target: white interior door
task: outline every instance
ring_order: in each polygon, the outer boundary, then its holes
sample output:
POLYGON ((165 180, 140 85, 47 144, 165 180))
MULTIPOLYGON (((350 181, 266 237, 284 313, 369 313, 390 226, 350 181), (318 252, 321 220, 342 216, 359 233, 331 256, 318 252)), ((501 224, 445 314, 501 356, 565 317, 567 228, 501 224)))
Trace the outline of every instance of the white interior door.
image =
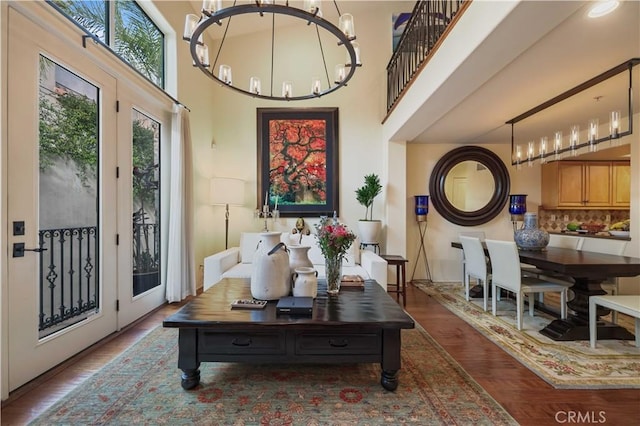
POLYGON ((9 7, 8 22, 9 37, 8 46, 8 210, 10 251, 7 271, 8 323, 8 362, 9 390, 13 390, 117 329, 117 273, 116 218, 112 211, 116 206, 116 80, 101 69, 76 46, 71 46, 9 7), (41 253, 27 250, 45 248, 41 253), (23 244, 26 251, 14 250, 23 244))

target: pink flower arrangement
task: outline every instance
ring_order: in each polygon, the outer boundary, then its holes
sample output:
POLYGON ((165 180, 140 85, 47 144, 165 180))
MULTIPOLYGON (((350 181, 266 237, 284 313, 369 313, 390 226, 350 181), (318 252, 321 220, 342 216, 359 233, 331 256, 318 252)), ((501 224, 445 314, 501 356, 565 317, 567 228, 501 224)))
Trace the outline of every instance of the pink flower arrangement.
POLYGON ((344 256, 356 237, 346 226, 337 222, 337 220, 331 220, 325 217, 322 217, 320 223, 315 225, 318 244, 323 254, 327 258, 332 258, 344 256))

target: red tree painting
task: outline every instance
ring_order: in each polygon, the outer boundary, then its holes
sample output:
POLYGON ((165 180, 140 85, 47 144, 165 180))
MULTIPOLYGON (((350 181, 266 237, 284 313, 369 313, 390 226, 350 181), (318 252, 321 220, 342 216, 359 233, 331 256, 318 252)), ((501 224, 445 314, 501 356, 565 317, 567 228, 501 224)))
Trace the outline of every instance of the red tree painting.
POLYGON ((294 204, 326 204, 327 198, 327 125, 326 120, 318 119, 284 119, 269 121, 269 165, 270 197, 277 198, 280 205, 294 204))

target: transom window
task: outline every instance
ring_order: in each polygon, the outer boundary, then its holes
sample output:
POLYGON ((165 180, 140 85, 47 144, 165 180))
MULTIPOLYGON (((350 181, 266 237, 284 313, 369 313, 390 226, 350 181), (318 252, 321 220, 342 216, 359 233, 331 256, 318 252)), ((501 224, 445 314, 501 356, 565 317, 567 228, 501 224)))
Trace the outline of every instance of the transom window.
POLYGON ((158 86, 164 89, 165 80, 164 76, 165 38, 164 34, 152 20, 134 0, 52 0, 51 2, 60 11, 112 49, 120 58, 158 86))

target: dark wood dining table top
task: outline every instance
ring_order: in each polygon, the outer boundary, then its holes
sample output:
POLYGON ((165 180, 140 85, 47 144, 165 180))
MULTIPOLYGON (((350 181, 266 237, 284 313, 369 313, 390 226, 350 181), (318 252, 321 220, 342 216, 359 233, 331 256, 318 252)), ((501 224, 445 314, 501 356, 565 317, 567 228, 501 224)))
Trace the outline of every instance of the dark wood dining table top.
MULTIPOLYGON (((640 275, 640 258, 599 253, 559 247, 547 247, 542 251, 518 250, 521 262, 533 265, 541 269, 552 271, 576 278, 602 278, 614 276, 619 277, 631 277, 640 275)), ((462 245, 458 242, 452 242, 450 246, 461 249, 462 245)))

